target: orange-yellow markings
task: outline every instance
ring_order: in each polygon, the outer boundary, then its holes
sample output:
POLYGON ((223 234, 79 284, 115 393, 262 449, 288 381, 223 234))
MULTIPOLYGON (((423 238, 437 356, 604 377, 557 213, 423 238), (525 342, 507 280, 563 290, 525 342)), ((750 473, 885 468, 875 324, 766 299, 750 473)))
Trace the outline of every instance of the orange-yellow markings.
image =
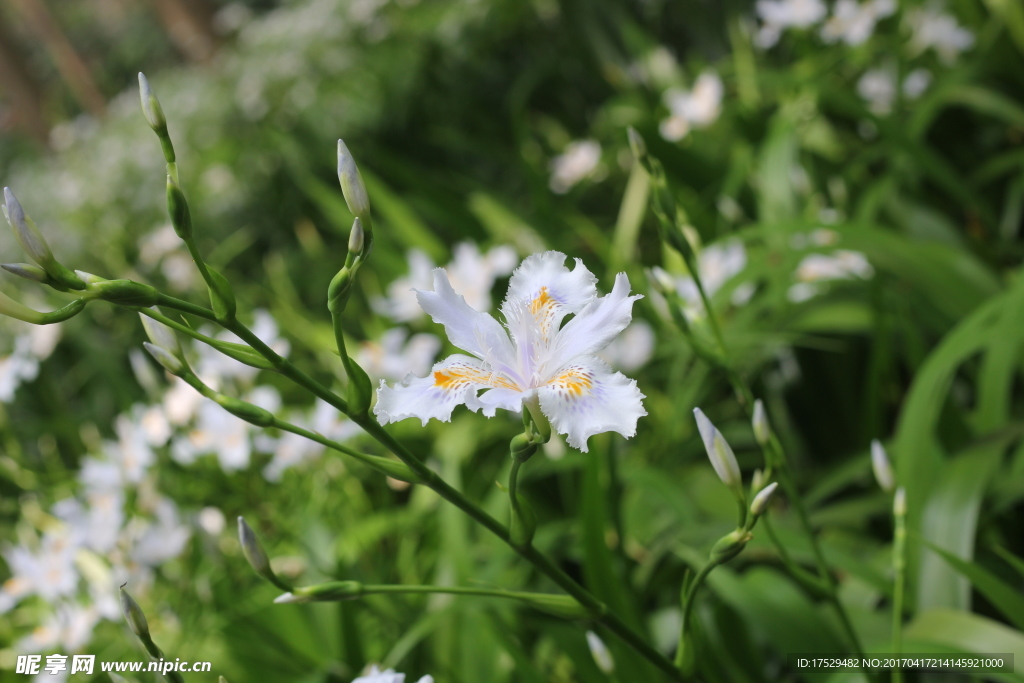
POLYGON ((585 370, 578 368, 570 368, 562 373, 550 382, 550 384, 565 390, 573 396, 578 397, 593 387, 593 377, 591 373, 585 370))
POLYGON ((460 387, 468 383, 479 383, 492 386, 519 390, 516 385, 503 377, 483 373, 473 368, 454 367, 444 370, 433 371, 434 385, 446 390, 460 387))

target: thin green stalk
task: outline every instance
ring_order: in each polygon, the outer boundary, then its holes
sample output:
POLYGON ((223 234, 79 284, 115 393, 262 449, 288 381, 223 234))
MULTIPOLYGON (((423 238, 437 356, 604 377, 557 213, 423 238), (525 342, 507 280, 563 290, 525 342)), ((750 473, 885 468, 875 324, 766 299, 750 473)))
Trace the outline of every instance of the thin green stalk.
POLYGON ((702 567, 690 583, 683 600, 682 611, 682 621, 681 625, 678 645, 675 658, 675 665, 681 668, 684 663, 685 654, 686 634, 690 615, 697 590, 709 574, 719 563, 710 561, 702 567))
MULTIPOLYGON (((894 587, 892 613, 892 643, 893 653, 898 656, 901 652, 902 640, 903 606, 904 601, 905 579, 906 511, 904 502, 900 499, 904 496, 900 490, 897 494, 897 501, 894 507, 894 544, 893 551, 894 587)), ((892 683, 902 683, 902 670, 898 667, 892 667, 892 683)))

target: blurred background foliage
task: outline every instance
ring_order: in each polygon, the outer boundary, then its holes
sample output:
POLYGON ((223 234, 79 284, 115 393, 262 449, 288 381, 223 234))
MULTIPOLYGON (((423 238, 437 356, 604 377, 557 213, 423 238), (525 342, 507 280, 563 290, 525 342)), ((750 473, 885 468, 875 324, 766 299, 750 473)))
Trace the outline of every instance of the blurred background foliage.
MULTIPOLYGON (((329 385, 342 382, 324 297, 342 261, 351 217, 336 185, 334 141, 343 136, 361 166, 375 211, 376 248, 345 316, 364 364, 391 357, 370 375, 391 380, 411 369, 381 300, 417 259, 449 264, 459 243, 513 247, 520 257, 551 247, 583 260, 607 288, 622 269, 645 297, 634 312, 654 333, 636 337, 613 358, 640 382, 648 413, 633 440, 601 434, 585 455, 557 443, 523 469, 523 485, 541 520, 536 543, 667 653, 676 645, 681 578, 731 526, 734 504, 709 467, 690 415, 699 404, 726 434, 747 474, 761 463, 750 428, 722 373, 698 359, 672 323, 647 271, 659 265, 686 290, 682 261, 661 243, 647 210, 648 180, 630 154, 624 130, 633 125, 665 167, 676 200, 689 215, 735 364, 763 400, 790 458, 858 633, 869 650, 890 650, 892 501, 871 480, 868 444, 884 441, 909 499, 910 560, 905 651, 1013 652, 1024 658, 1021 515, 1024 479, 1020 374, 1024 338, 1021 221, 1024 205, 1024 9, 1000 0, 878 4, 865 36, 837 20, 842 0, 812 20, 781 17, 765 4, 687 0, 251 0, 7 0, 0 4, 0 171, 66 265, 108 277, 130 277, 200 302, 200 282, 166 222, 160 149, 139 111, 135 73, 145 70, 167 114, 201 249, 290 358, 329 385)), ((381 596, 343 604, 279 606, 242 558, 230 521, 244 513, 286 573, 305 584, 333 576, 375 583, 433 583, 555 590, 505 548, 427 490, 402 488, 331 453, 305 452, 279 435, 259 436, 182 399, 148 360, 130 354, 145 338, 134 316, 95 304, 49 339, 12 323, 2 337, 0 499, 1 577, 0 680, 11 680, 15 653, 83 651, 111 659, 143 658, 109 602, 117 582, 131 577, 161 646, 175 658, 209 660, 230 680, 347 681, 374 661, 441 681, 603 681, 578 626, 488 600, 381 596), (97 462, 111 466, 116 484, 96 484, 97 462), (33 567, 51 589, 24 586, 33 567)), ((712 575, 697 604, 697 673, 705 681, 797 680, 785 653, 849 651, 834 615, 781 569, 775 547, 758 532, 747 551, 712 575)), ((449 481, 504 520, 507 443, 518 422, 456 411, 452 425, 401 423, 392 432, 420 447, 449 481)), ((243 373, 213 368, 225 387, 315 420, 308 398, 272 373, 243 373)), ((770 513, 776 532, 798 562, 810 562, 810 550, 784 499, 770 513)), ((608 636, 622 680, 638 680, 645 666, 608 636)), ((509 270, 494 269, 474 286, 499 302, 509 270)), ((421 317, 398 320, 409 335, 437 332, 421 317)), ((6 277, 3 290, 32 303, 39 294, 6 277)), ((378 447, 327 418, 325 424, 372 453, 378 447)), ((5 261, 22 261, 8 232, 0 236, 5 261)))

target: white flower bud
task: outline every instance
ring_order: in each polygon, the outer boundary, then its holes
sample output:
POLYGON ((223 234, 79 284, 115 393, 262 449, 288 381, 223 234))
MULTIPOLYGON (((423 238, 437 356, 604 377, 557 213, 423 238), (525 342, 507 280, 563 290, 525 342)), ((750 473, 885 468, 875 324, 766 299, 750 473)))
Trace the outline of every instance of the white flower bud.
POLYGON ((871 444, 871 459, 874 475, 880 487, 886 492, 892 492, 895 486, 895 480, 893 471, 885 450, 878 440, 873 440, 871 444))
POLYGON ((169 327, 141 313, 139 313, 145 331, 151 342, 156 346, 160 347, 174 356, 179 359, 183 357, 183 353, 178 339, 174 331, 169 327))
POLYGON ((907 511, 906 496, 905 488, 901 487, 895 491, 893 506, 893 514, 897 517, 904 517, 907 511))
POLYGON ((154 94, 147 79, 141 71, 138 75, 141 103, 144 115, 151 128, 158 133, 166 131, 166 119, 160 103, 154 94))
POLYGON ((763 514, 767 507, 778 486, 778 482, 772 482, 759 492, 755 497, 750 507, 751 514, 756 517, 763 514))
POLYGON ((45 268, 53 263, 54 259, 51 251, 43 236, 34 223, 25 213, 22 207, 10 188, 4 187, 5 214, 9 223, 14 230, 16 238, 29 257, 38 264, 45 268))
POLYGON ((757 399, 754 404, 752 420, 752 425, 755 438, 760 445, 764 446, 770 441, 771 433, 763 403, 760 399, 757 399))
POLYGON ((370 207, 367 191, 359 170, 345 143, 339 139, 337 149, 337 171, 342 191, 349 209, 354 216, 363 218, 369 215, 370 207))
POLYGON ((182 375, 185 371, 185 367, 182 361, 163 348, 149 342, 143 342, 144 347, 149 354, 163 366, 165 370, 173 375, 178 376, 182 375))
POLYGON ((699 408, 695 408, 694 413, 700 434, 711 463, 720 479, 728 486, 738 488, 741 484, 741 475, 737 461, 731 448, 720 432, 703 413, 699 408))
POLYGON ((364 245, 364 231, 361 219, 356 217, 351 228, 348 244, 348 250, 350 254, 357 255, 361 253, 364 245))
POLYGON ((120 605, 124 616, 130 628, 135 635, 144 641, 149 640, 149 629, 147 620, 141 608, 130 595, 122 586, 119 591, 120 595, 120 605))
POLYGON ((750 489, 753 496, 760 492, 766 483, 764 473, 759 467, 752 474, 750 489))
POLYGON ((588 630, 585 635, 592 656, 597 666, 604 674, 609 675, 613 673, 615 668, 613 659, 610 652, 605 644, 597 634, 588 630))

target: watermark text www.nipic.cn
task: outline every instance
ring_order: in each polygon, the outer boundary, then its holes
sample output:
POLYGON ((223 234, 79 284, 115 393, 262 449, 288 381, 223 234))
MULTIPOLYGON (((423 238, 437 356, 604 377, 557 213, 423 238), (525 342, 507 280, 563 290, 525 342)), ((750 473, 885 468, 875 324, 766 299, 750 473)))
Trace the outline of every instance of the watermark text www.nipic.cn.
MULTIPOLYGON (((40 655, 18 655, 15 673, 30 675, 48 674, 55 675, 66 672, 70 674, 81 673, 88 675, 93 674, 96 667, 96 655, 69 655, 55 654, 44 657, 40 655)), ((172 672, 210 672, 212 667, 211 662, 191 662, 178 659, 173 661, 161 659, 147 662, 133 661, 99 661, 99 670, 103 672, 153 672, 165 674, 172 672)))

